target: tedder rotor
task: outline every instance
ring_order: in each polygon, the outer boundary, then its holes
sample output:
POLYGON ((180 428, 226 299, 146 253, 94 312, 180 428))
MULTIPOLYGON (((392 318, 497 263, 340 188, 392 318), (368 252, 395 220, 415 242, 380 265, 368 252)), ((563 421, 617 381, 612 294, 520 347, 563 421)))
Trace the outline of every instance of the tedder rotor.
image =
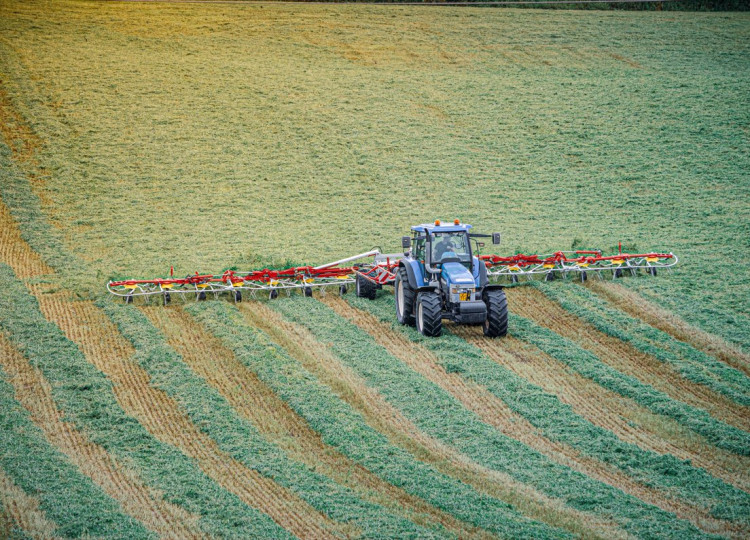
POLYGON ((277 270, 267 269, 248 272, 229 270, 219 275, 196 273, 177 279, 171 271, 169 278, 118 280, 107 283, 108 292, 130 304, 139 297, 150 303, 152 297, 167 306, 175 295, 183 300, 205 301, 211 294, 215 299, 226 293, 237 303, 245 296, 255 299, 262 297, 276 298, 282 291, 290 295, 295 289, 310 297, 316 288, 323 292, 334 286, 342 296, 354 284, 356 296, 372 299, 384 284, 395 288, 396 317, 400 323, 415 325, 424 336, 439 336, 442 330, 442 319, 448 319, 460 324, 482 324, 486 336, 501 337, 507 333, 507 302, 502 283, 517 283, 520 278, 529 279, 540 277, 547 281, 574 276, 584 282, 591 276, 619 278, 627 273, 634 275, 640 270, 655 277, 660 270, 673 267, 679 261, 673 253, 653 252, 635 254, 621 253, 606 256, 599 250, 560 251, 547 255, 481 255, 478 250, 485 245, 479 238, 491 238, 493 244, 500 244, 500 233, 489 235, 470 232, 473 226, 456 221, 446 225, 436 222, 412 226, 412 235, 402 238, 402 253, 384 254, 376 249, 316 267, 304 266, 277 270))

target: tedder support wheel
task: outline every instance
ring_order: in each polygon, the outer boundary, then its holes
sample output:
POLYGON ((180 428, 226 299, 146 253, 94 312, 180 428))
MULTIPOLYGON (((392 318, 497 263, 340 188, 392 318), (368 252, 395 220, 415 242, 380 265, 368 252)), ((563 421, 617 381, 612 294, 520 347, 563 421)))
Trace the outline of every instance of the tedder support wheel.
POLYGON ((312 297, 313 295, 313 291, 312 287, 305 287, 304 290, 304 296, 307 297, 312 297))
POLYGON ((417 295, 416 308, 416 322, 417 330, 423 335, 429 337, 436 337, 441 335, 442 331, 442 317, 440 296, 436 293, 430 292, 422 292, 417 295))
POLYGON ((406 325, 415 325, 414 310, 414 304, 415 292, 409 284, 407 270, 401 266, 396 274, 394 283, 395 295, 395 303, 397 319, 399 323, 406 325))
POLYGON ((278 290, 274 289, 271 289, 269 293, 269 299, 276 299, 278 296, 278 290))
POLYGON ((242 296, 241 291, 237 290, 235 291, 234 292, 234 301, 237 303, 242 301, 242 296))
POLYGON ((362 298, 367 298, 371 300, 374 300, 376 296, 377 288, 376 284, 372 282, 368 279, 360 274, 357 274, 356 279, 356 296, 362 298))
POLYGON ((507 335, 508 321, 508 312, 507 299, 504 291, 497 289, 485 291, 483 298, 487 306, 487 318, 483 326, 484 335, 491 337, 503 337, 507 335))
POLYGON ((348 290, 346 285, 341 285, 339 288, 339 292, 341 296, 343 296, 347 294, 348 290))

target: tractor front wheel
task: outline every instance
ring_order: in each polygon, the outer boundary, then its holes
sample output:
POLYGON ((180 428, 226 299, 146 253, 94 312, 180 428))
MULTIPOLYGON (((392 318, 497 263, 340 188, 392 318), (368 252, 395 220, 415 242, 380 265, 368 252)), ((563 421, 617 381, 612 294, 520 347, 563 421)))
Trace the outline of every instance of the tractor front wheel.
POLYGON ((507 335, 508 321, 508 314, 507 299, 504 291, 499 289, 485 291, 484 298, 487 308, 487 318, 483 327, 484 335, 490 337, 503 337, 507 335))
POLYGON ((402 267, 398 269, 395 279, 394 287, 395 289, 395 302, 397 319, 400 324, 411 325, 415 325, 415 318, 413 313, 414 309, 414 300, 415 292, 408 283, 408 275, 406 269, 402 267))
POLYGON ((442 331, 442 313, 440 297, 437 293, 429 292, 418 293, 416 304, 417 311, 416 316, 416 322, 417 330, 423 335, 427 337, 437 337, 441 335, 442 331))
POLYGON ((374 300, 376 296, 377 288, 376 284, 360 274, 357 274, 356 279, 356 288, 355 292, 357 297, 363 298, 367 298, 371 300, 374 300))

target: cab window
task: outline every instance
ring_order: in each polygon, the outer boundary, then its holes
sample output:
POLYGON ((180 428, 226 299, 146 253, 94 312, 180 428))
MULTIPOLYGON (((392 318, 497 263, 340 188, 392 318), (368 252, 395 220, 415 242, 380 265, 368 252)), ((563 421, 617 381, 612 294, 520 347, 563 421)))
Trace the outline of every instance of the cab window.
POLYGON ((422 261, 425 259, 425 238, 416 239, 414 245, 414 255, 417 260, 422 261))
POLYGON ((471 262, 471 252, 466 233, 461 232, 457 233, 433 233, 432 244, 432 257, 433 263, 441 263, 443 258, 456 257, 463 263, 471 262))

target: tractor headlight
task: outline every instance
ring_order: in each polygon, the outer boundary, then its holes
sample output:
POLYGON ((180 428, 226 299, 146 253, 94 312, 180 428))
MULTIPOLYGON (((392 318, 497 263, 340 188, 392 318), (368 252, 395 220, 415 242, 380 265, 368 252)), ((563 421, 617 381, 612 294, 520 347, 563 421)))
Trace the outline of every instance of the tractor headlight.
POLYGON ((464 287, 453 285, 450 290, 451 294, 451 301, 454 302, 465 301, 469 301, 473 299, 473 295, 476 289, 472 287, 464 287))

